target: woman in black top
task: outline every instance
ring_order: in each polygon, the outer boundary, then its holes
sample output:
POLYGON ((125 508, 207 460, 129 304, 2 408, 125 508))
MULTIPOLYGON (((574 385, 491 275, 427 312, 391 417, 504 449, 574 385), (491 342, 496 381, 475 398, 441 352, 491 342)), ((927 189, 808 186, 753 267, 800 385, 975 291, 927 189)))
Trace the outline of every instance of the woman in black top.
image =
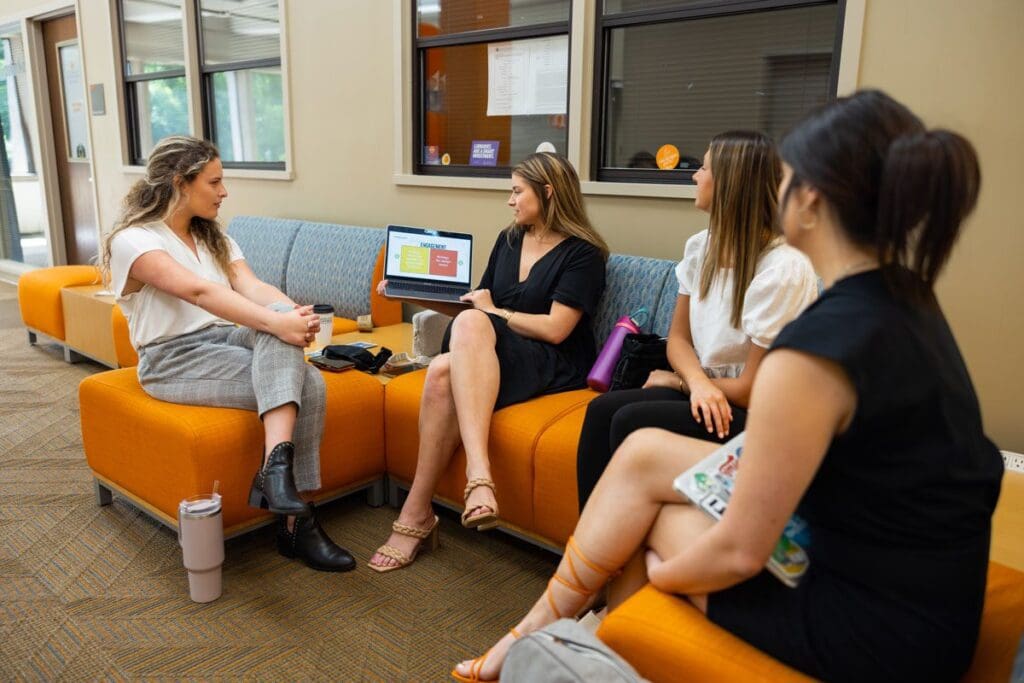
MULTIPOLYGON (((957 681, 969 667, 978 635, 985 588, 991 518, 999 493, 1003 465, 998 450, 983 434, 979 407, 968 373, 931 288, 975 202, 980 180, 975 152, 965 139, 949 131, 927 131, 916 115, 883 93, 867 90, 816 111, 783 140, 784 175, 780 195, 781 224, 787 241, 808 255, 827 288, 822 297, 782 331, 763 360, 752 391, 743 455, 727 511, 716 525, 672 489, 672 479, 716 447, 659 430, 642 430, 628 437, 593 492, 547 594, 517 627, 516 633, 529 632, 552 620, 554 611, 575 613, 614 568, 627 567, 610 592, 611 607, 647 580, 661 590, 683 594, 711 620, 760 649, 811 676, 832 681, 957 681), (797 589, 788 588, 762 570, 788 519, 798 511, 810 526, 809 569, 797 589)), ((494 678, 513 635, 503 639, 477 668, 478 678, 494 678)))
POLYGON ((590 323, 604 289, 607 245, 591 226, 584 209, 577 173, 565 158, 549 153, 532 154, 513 169, 510 205, 514 212, 514 222, 499 235, 478 288, 462 298, 472 307, 416 301, 455 318, 445 333, 443 352, 430 363, 421 399, 417 472, 390 539, 372 557, 369 566, 378 572, 398 569, 412 563, 424 539, 435 542, 437 520, 430 505, 436 486, 460 442, 465 449, 467 464, 466 503, 461 523, 469 528, 487 529, 497 525, 499 510, 487 452, 490 423, 493 411, 538 395, 585 387, 586 375, 596 356, 590 323))

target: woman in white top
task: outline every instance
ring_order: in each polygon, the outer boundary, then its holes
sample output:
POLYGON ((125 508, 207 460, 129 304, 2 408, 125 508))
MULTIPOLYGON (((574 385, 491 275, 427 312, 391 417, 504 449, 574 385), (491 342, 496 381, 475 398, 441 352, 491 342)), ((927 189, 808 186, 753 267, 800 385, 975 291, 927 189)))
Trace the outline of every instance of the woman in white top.
POLYGON ((644 427, 660 427, 681 434, 720 442, 743 430, 750 391, 758 365, 778 332, 816 298, 817 280, 807 257, 781 242, 774 229, 781 165, 773 142, 761 133, 736 131, 713 137, 701 168, 693 175, 697 188, 695 207, 710 213, 710 228, 691 237, 686 244, 683 258, 676 269, 679 292, 668 337, 667 356, 673 371, 654 371, 642 389, 609 392, 590 403, 580 437, 577 460, 579 500, 581 510, 616 449, 631 432, 644 427))
POLYGON ((143 389, 154 398, 177 403, 239 408, 257 411, 264 425, 265 444, 249 496, 249 504, 280 514, 277 537, 278 551, 321 571, 345 571, 355 567, 354 558, 328 538, 317 522, 314 505, 305 502, 298 492, 319 489, 319 451, 325 405, 324 382, 318 371, 304 362, 303 348, 314 338, 320 323, 311 306, 299 306, 278 289, 258 279, 247 264, 236 242, 224 233, 216 221, 221 203, 227 197, 219 153, 211 143, 191 137, 173 136, 160 141, 149 155, 146 176, 135 184, 125 198, 120 219, 104 241, 101 268, 127 318, 131 340, 139 355, 138 376, 143 389))

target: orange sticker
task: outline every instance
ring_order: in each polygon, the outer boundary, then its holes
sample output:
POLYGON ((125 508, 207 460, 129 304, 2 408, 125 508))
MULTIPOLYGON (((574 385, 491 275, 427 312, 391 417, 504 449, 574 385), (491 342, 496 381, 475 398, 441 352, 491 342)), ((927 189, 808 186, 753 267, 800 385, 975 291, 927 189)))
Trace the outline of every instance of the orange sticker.
POLYGON ((442 165, 446 166, 450 164, 451 162, 451 158, 449 154, 448 153, 444 153, 441 157, 440 161, 442 165))
POLYGON ((665 144, 659 148, 656 154, 656 161, 658 168, 665 170, 677 168, 680 156, 678 150, 673 144, 665 144))

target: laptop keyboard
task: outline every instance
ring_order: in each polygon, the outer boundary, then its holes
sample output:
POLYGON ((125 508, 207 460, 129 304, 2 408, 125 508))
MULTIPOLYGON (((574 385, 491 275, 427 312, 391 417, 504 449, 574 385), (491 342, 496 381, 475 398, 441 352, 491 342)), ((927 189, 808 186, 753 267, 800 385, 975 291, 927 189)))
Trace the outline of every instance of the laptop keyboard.
POLYGON ((440 284, 424 283, 409 283, 390 280, 387 288, 399 291, 422 292, 431 294, 460 296, 468 291, 465 286, 453 286, 440 284))

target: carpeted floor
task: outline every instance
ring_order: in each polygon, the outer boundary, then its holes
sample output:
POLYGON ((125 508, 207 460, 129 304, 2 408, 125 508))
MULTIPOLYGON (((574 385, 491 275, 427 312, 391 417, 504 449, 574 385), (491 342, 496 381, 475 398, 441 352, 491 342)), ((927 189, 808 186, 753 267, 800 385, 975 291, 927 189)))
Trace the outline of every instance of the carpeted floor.
MULTIPOLYGON (((103 367, 89 363, 66 365, 55 347, 29 347, 11 286, 0 283, 0 611, 0 680, 94 680, 99 678, 169 680, 443 681, 455 661, 482 653, 516 621, 541 592, 557 558, 500 534, 483 534, 463 529, 453 515, 443 516, 439 551, 422 556, 411 568, 381 576, 361 566, 354 572, 336 575, 315 572, 275 554, 269 528, 227 542, 223 597, 207 606, 191 603, 175 535, 117 498, 112 506, 97 508, 81 445, 77 399, 78 381, 103 367)), ((369 509, 359 497, 335 502, 322 510, 325 529, 364 562, 383 540, 397 512, 389 508, 369 509)))

